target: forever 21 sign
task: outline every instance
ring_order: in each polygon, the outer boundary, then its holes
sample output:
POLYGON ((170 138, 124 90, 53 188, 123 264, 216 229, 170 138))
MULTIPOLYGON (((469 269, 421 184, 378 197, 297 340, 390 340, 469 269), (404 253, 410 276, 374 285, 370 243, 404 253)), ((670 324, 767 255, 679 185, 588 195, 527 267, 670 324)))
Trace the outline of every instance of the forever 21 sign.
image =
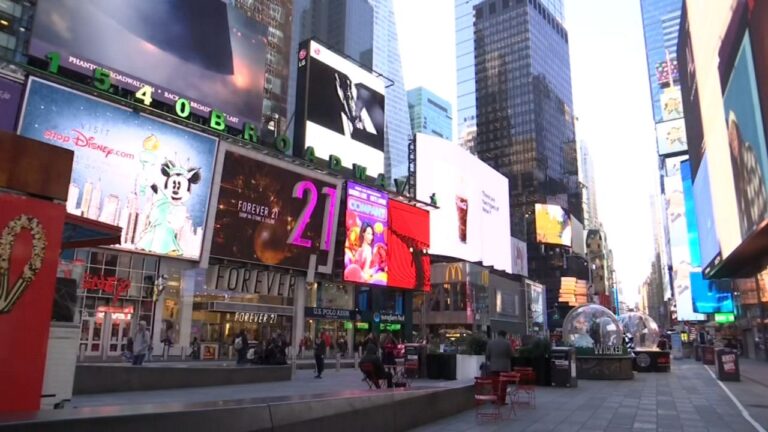
POLYGON ((244 267, 232 267, 220 265, 218 266, 210 266, 208 270, 208 287, 218 291, 225 291, 233 293, 267 295, 276 296, 293 297, 298 279, 295 275, 281 272, 244 267))

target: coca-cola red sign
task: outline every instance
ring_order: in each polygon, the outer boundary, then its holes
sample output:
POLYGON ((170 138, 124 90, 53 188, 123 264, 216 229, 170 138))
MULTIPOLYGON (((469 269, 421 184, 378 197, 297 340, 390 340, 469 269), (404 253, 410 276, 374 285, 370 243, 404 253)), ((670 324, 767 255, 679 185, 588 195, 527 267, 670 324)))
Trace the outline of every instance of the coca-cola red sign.
POLYGON ((83 281, 83 289, 88 290, 99 290, 105 293, 111 293, 115 302, 119 299, 118 298, 124 295, 130 290, 131 284, 130 280, 114 277, 107 277, 99 275, 86 274, 83 281))

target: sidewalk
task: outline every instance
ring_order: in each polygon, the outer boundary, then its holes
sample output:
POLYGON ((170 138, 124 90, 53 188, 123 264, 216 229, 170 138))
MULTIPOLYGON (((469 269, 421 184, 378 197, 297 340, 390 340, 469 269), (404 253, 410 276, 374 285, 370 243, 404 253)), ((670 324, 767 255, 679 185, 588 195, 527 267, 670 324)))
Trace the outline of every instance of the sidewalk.
POLYGON ((765 387, 768 387, 768 362, 762 360, 758 360, 746 358, 739 358, 739 365, 742 378, 750 380, 765 387))

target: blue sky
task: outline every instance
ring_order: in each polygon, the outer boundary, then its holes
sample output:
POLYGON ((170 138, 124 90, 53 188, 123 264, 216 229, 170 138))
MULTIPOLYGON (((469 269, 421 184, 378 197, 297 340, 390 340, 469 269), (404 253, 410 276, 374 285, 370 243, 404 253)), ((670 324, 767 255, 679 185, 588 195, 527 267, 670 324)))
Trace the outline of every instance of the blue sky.
MULTIPOLYGON (((637 299, 639 286, 649 273, 653 252, 653 235, 650 202, 650 196, 658 190, 658 183, 655 152, 655 138, 645 57, 640 6, 638 0, 566 0, 566 26, 569 32, 574 104, 574 111, 577 118, 577 138, 587 142, 594 161, 599 216, 604 225, 610 246, 613 250, 618 278, 623 288, 626 302, 634 303, 637 299)), ((424 86, 455 104, 456 96, 454 0, 394 0, 406 88, 424 86), (425 20, 429 20, 429 29, 424 25, 425 20)))

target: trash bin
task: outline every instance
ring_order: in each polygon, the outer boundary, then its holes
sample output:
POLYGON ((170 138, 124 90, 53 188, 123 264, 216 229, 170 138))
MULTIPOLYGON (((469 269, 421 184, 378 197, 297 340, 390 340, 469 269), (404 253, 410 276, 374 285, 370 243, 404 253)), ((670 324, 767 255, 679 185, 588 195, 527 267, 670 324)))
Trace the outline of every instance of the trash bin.
POLYGON ((417 378, 427 378, 427 363, 426 358, 428 350, 428 346, 424 344, 405 344, 405 356, 407 361, 414 361, 414 360, 418 362, 418 369, 417 378))
POLYGON ((727 348, 720 348, 715 351, 715 360, 718 380, 723 381, 740 381, 740 371, 738 357, 738 352, 739 351, 727 348))
POLYGON ((551 385, 561 387, 577 387, 578 382, 576 375, 576 361, 575 348, 569 347, 552 347, 550 354, 550 367, 551 385))
POLYGON ((693 347, 694 351, 694 357, 695 361, 701 362, 702 360, 702 354, 701 350, 702 346, 697 343, 694 343, 693 347))
POLYGON ((701 348, 702 363, 706 365, 715 365, 715 350, 714 346, 710 345, 702 345, 701 348))

